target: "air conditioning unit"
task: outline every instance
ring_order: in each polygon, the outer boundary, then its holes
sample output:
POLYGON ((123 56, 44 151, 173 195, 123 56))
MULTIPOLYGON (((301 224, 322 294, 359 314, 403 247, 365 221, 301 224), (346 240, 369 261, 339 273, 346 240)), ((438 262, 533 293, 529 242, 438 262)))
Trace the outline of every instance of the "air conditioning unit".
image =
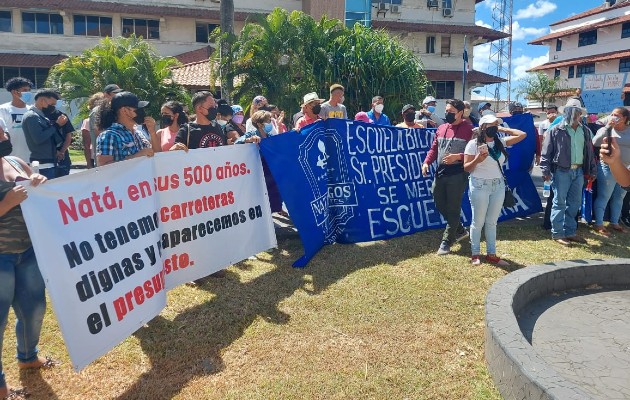
POLYGON ((443 16, 446 17, 453 17, 453 12, 452 8, 443 8, 443 16))
POLYGON ((399 5, 392 4, 390 10, 391 13, 399 14, 400 12, 399 5))
POLYGON ((378 4, 378 11, 387 11, 389 8, 390 4, 388 3, 381 2, 379 3, 378 4))
POLYGON ((438 1, 440 0, 427 0, 427 7, 430 8, 438 8, 438 1))

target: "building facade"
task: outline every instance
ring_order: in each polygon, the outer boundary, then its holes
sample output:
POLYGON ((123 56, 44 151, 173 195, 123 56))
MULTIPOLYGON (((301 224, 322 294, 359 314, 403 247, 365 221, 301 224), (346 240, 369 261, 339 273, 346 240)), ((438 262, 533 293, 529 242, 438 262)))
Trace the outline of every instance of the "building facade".
MULTIPOLYGON (((529 43, 535 45, 544 45, 549 47, 549 62, 528 70, 532 72, 543 72, 551 78, 558 77, 565 80, 568 88, 577 88, 581 86, 582 76, 588 74, 630 72, 630 1, 608 0, 599 6, 554 23, 550 27, 550 33, 534 40, 529 43)), ((625 99, 624 104, 630 107, 630 84, 624 88, 625 99)))
MULTIPOLYGON (((94 46, 105 36, 126 36, 134 33, 147 39, 162 56, 175 56, 185 64, 193 64, 197 70, 199 61, 206 60, 214 45, 208 43, 208 35, 220 22, 220 0, 155 0, 141 3, 135 0, 121 0, 114 2, 95 0, 0 0, 0 86, 11 76, 21 75, 30 78, 39 88, 43 85, 50 67, 66 56, 80 54, 84 49, 94 46)), ((346 21, 347 26, 357 22, 386 30, 406 44, 422 61, 437 98, 461 97, 464 92, 469 99, 471 87, 496 82, 501 79, 472 69, 467 75, 467 88, 462 87, 464 36, 468 41, 469 62, 474 67, 472 46, 505 37, 506 34, 475 25, 475 5, 482 0, 235 0, 235 32, 240 31, 249 17, 259 14, 267 14, 276 7, 303 11, 318 19, 324 15, 346 21)), ((5 101, 8 94, 0 92, 0 101, 5 101)))

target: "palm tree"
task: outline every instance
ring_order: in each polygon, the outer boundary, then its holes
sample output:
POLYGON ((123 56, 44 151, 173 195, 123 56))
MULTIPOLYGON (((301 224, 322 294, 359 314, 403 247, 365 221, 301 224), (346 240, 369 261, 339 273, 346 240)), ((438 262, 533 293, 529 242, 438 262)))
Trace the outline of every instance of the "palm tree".
MULTIPOLYGON (((133 92, 140 98, 150 101, 149 111, 150 115, 158 115, 162 103, 167 100, 173 99, 187 102, 188 96, 184 88, 172 81, 172 73, 171 68, 181 64, 174 57, 160 57, 150 44, 138 37, 132 36, 127 38, 121 37, 115 39, 105 38, 95 47, 85 50, 81 55, 73 56, 63 60, 52 68, 47 81, 47 85, 60 91, 63 98, 69 101, 83 101, 92 94, 101 91, 104 86, 114 82, 124 89, 133 92)), ((82 110, 81 117, 88 111, 82 110)))
MULTIPOLYGON (((231 45, 233 41, 234 31, 234 4, 233 0, 222 0, 220 3, 220 18, 221 32, 226 39, 220 41, 220 50, 222 58, 231 53, 231 45)), ((227 63, 221 64, 221 97, 225 99, 229 102, 232 88, 232 82, 226 78, 227 73, 230 69, 230 65, 227 63)))

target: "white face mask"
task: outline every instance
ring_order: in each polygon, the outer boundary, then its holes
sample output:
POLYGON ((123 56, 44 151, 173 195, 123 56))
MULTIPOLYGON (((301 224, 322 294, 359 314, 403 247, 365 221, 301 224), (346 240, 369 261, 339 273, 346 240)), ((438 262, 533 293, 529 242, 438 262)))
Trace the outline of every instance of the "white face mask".
POLYGON ((227 124, 227 121, 219 119, 216 120, 216 121, 219 125, 223 127, 224 126, 227 124))
POLYGON ((379 114, 381 114, 384 108, 384 105, 382 104, 377 104, 376 106, 375 104, 374 110, 379 114))

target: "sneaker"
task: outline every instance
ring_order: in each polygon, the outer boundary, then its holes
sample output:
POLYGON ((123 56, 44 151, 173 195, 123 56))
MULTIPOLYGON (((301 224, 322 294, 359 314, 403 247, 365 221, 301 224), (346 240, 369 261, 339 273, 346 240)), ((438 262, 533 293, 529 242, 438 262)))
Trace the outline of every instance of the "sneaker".
POLYGON ((488 254, 485 258, 486 262, 496 265, 501 266, 507 266, 510 264, 506 261, 501 259, 497 256, 493 254, 488 254))
POLYGON ((473 255, 471 258, 471 263, 473 266, 477 266, 481 264, 481 262, 480 255, 473 255))
POLYGON ((554 239, 554 241, 564 246, 569 247, 571 246, 571 242, 566 239, 567 238, 557 238, 559 239, 554 239))
POLYGON ((455 240, 455 243, 457 243, 465 239, 469 236, 469 232, 464 227, 461 231, 457 232, 457 236, 455 240))
POLYGON ((450 244, 445 240, 444 239, 441 243, 439 248, 437 252, 437 255, 445 255, 450 253, 450 244))

